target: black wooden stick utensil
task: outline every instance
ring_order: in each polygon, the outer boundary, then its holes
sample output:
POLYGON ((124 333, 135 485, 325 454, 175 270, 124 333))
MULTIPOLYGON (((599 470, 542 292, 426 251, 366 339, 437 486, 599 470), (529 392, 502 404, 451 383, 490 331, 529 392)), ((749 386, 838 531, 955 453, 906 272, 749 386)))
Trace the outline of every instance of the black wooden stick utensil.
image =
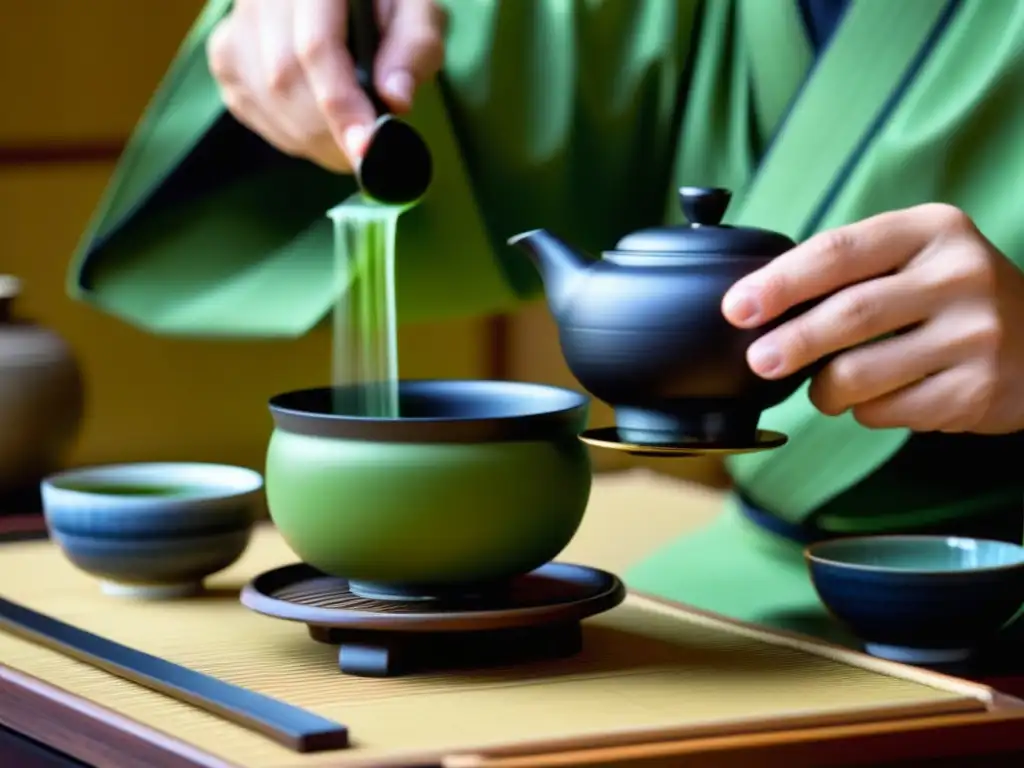
POLYGON ((429 149, 421 135, 409 124, 391 114, 389 108, 381 98, 374 83, 374 63, 380 43, 380 33, 375 16, 374 0, 349 0, 349 48, 353 58, 358 82, 371 101, 378 115, 363 156, 355 172, 360 188, 366 196, 383 203, 400 205, 414 203, 424 195, 432 180, 432 160, 429 149))
POLYGON ((350 746, 346 726, 311 712, 145 653, 76 627, 0 597, 0 629, 21 637, 122 678, 221 717, 240 726, 259 733, 294 751, 307 752, 341 749, 350 746))

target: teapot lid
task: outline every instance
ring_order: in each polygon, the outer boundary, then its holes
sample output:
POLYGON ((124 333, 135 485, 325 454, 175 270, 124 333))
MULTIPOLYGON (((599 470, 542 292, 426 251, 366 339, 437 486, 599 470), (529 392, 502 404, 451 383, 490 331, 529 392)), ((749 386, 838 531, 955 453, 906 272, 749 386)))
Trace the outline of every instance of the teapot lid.
POLYGON ((731 191, 721 188, 681 187, 678 192, 680 205, 688 223, 683 225, 643 229, 625 236, 616 245, 616 251, 623 252, 674 255, 690 253, 715 254, 742 256, 776 256, 795 247, 795 242, 785 235, 770 230, 722 225, 721 221, 731 200, 731 191))

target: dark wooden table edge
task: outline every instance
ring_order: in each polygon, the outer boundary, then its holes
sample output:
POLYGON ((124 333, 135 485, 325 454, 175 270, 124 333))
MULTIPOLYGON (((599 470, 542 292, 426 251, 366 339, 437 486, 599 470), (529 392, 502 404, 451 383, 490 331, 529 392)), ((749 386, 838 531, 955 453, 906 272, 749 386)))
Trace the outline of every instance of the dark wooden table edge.
POLYGON ((22 733, 16 732, 0 724, 0 765, 22 768, 88 768, 88 765, 64 753, 59 752, 39 742, 30 739, 22 733))
POLYGON ((139 723, 121 714, 34 677, 0 663, 0 723, 13 731, 91 765, 124 765, 126 761, 158 768, 231 768, 231 764, 224 762, 181 740, 139 723))
MULTIPOLYGON (((987 712, 921 717, 839 726, 809 727, 739 736, 708 737, 576 751, 572 754, 616 754, 622 759, 678 756, 687 760, 734 756, 757 747, 759 760, 785 759, 788 764, 820 767, 850 765, 855 755, 870 752, 872 760, 896 761, 927 758, 937 756, 975 758, 1008 753, 1019 754, 1024 735, 1024 704, 1010 697, 999 697, 995 708, 987 712)), ((231 764, 178 739, 22 672, 0 665, 0 724, 89 765, 116 766, 135 763, 156 768, 233 768, 231 764)), ((488 766, 488 758, 482 758, 481 766, 488 766)))
POLYGON ((468 755, 452 763, 460 768, 559 768, 592 768, 629 765, 638 768, 685 765, 689 768, 729 768, 752 765, 793 768, 838 768, 856 765, 885 765, 891 768, 931 764, 932 760, 953 760, 958 768, 970 765, 1024 765, 1024 754, 1019 747, 1024 733, 1024 709, 1017 707, 1011 710, 999 710, 970 714, 951 714, 900 720, 816 727, 733 736, 715 736, 628 746, 582 749, 572 752, 508 758, 468 755), (992 763, 991 759, 1012 757, 1013 763, 992 763))

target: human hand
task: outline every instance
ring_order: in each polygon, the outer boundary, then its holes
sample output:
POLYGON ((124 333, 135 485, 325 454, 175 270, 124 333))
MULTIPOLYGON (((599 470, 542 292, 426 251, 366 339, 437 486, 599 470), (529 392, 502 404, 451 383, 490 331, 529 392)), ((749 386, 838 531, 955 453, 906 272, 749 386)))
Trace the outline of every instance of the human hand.
POLYGON ((805 302, 827 296, 815 306, 756 340, 746 354, 751 370, 766 379, 779 379, 831 354, 839 353, 812 379, 810 399, 824 414, 837 415, 851 409, 858 422, 871 428, 908 428, 915 431, 965 432, 1003 434, 1024 430, 1024 275, 979 232, 966 214, 946 204, 928 204, 880 215, 815 236, 734 285, 723 299, 722 312, 735 327, 755 328, 805 302))
MULTIPOLYGON (((224 103, 237 120, 284 153, 308 159, 335 172, 350 172, 362 152, 376 117, 372 104, 358 84, 352 58, 347 50, 348 0, 235 0, 232 10, 215 28, 206 44, 210 70, 219 86, 224 103)), ((381 43, 375 66, 374 81, 380 96, 397 115, 409 111, 416 87, 439 71, 444 58, 443 11, 431 0, 376 0, 381 43)))

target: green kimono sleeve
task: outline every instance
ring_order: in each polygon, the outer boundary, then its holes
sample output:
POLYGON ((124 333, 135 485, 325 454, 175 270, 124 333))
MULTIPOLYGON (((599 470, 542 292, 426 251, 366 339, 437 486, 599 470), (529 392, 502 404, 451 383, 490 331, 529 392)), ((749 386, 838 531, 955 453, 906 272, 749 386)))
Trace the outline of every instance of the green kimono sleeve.
MULTIPOLYGON (((606 244, 626 230, 660 219, 672 150, 674 111, 696 2, 565 4, 556 0, 451 0, 447 61, 442 77, 420 89, 410 121, 426 136, 435 160, 435 182, 423 203, 400 219, 397 276, 399 314, 404 322, 501 312, 536 293, 539 286, 533 267, 504 241, 519 230, 549 226, 594 248, 606 244)), ((284 337, 305 334, 325 316, 334 301, 331 226, 324 213, 354 191, 353 181, 275 151, 227 115, 207 67, 204 42, 231 5, 227 0, 212 0, 198 19, 132 137, 69 271, 70 295, 154 333, 203 336, 284 337)))

